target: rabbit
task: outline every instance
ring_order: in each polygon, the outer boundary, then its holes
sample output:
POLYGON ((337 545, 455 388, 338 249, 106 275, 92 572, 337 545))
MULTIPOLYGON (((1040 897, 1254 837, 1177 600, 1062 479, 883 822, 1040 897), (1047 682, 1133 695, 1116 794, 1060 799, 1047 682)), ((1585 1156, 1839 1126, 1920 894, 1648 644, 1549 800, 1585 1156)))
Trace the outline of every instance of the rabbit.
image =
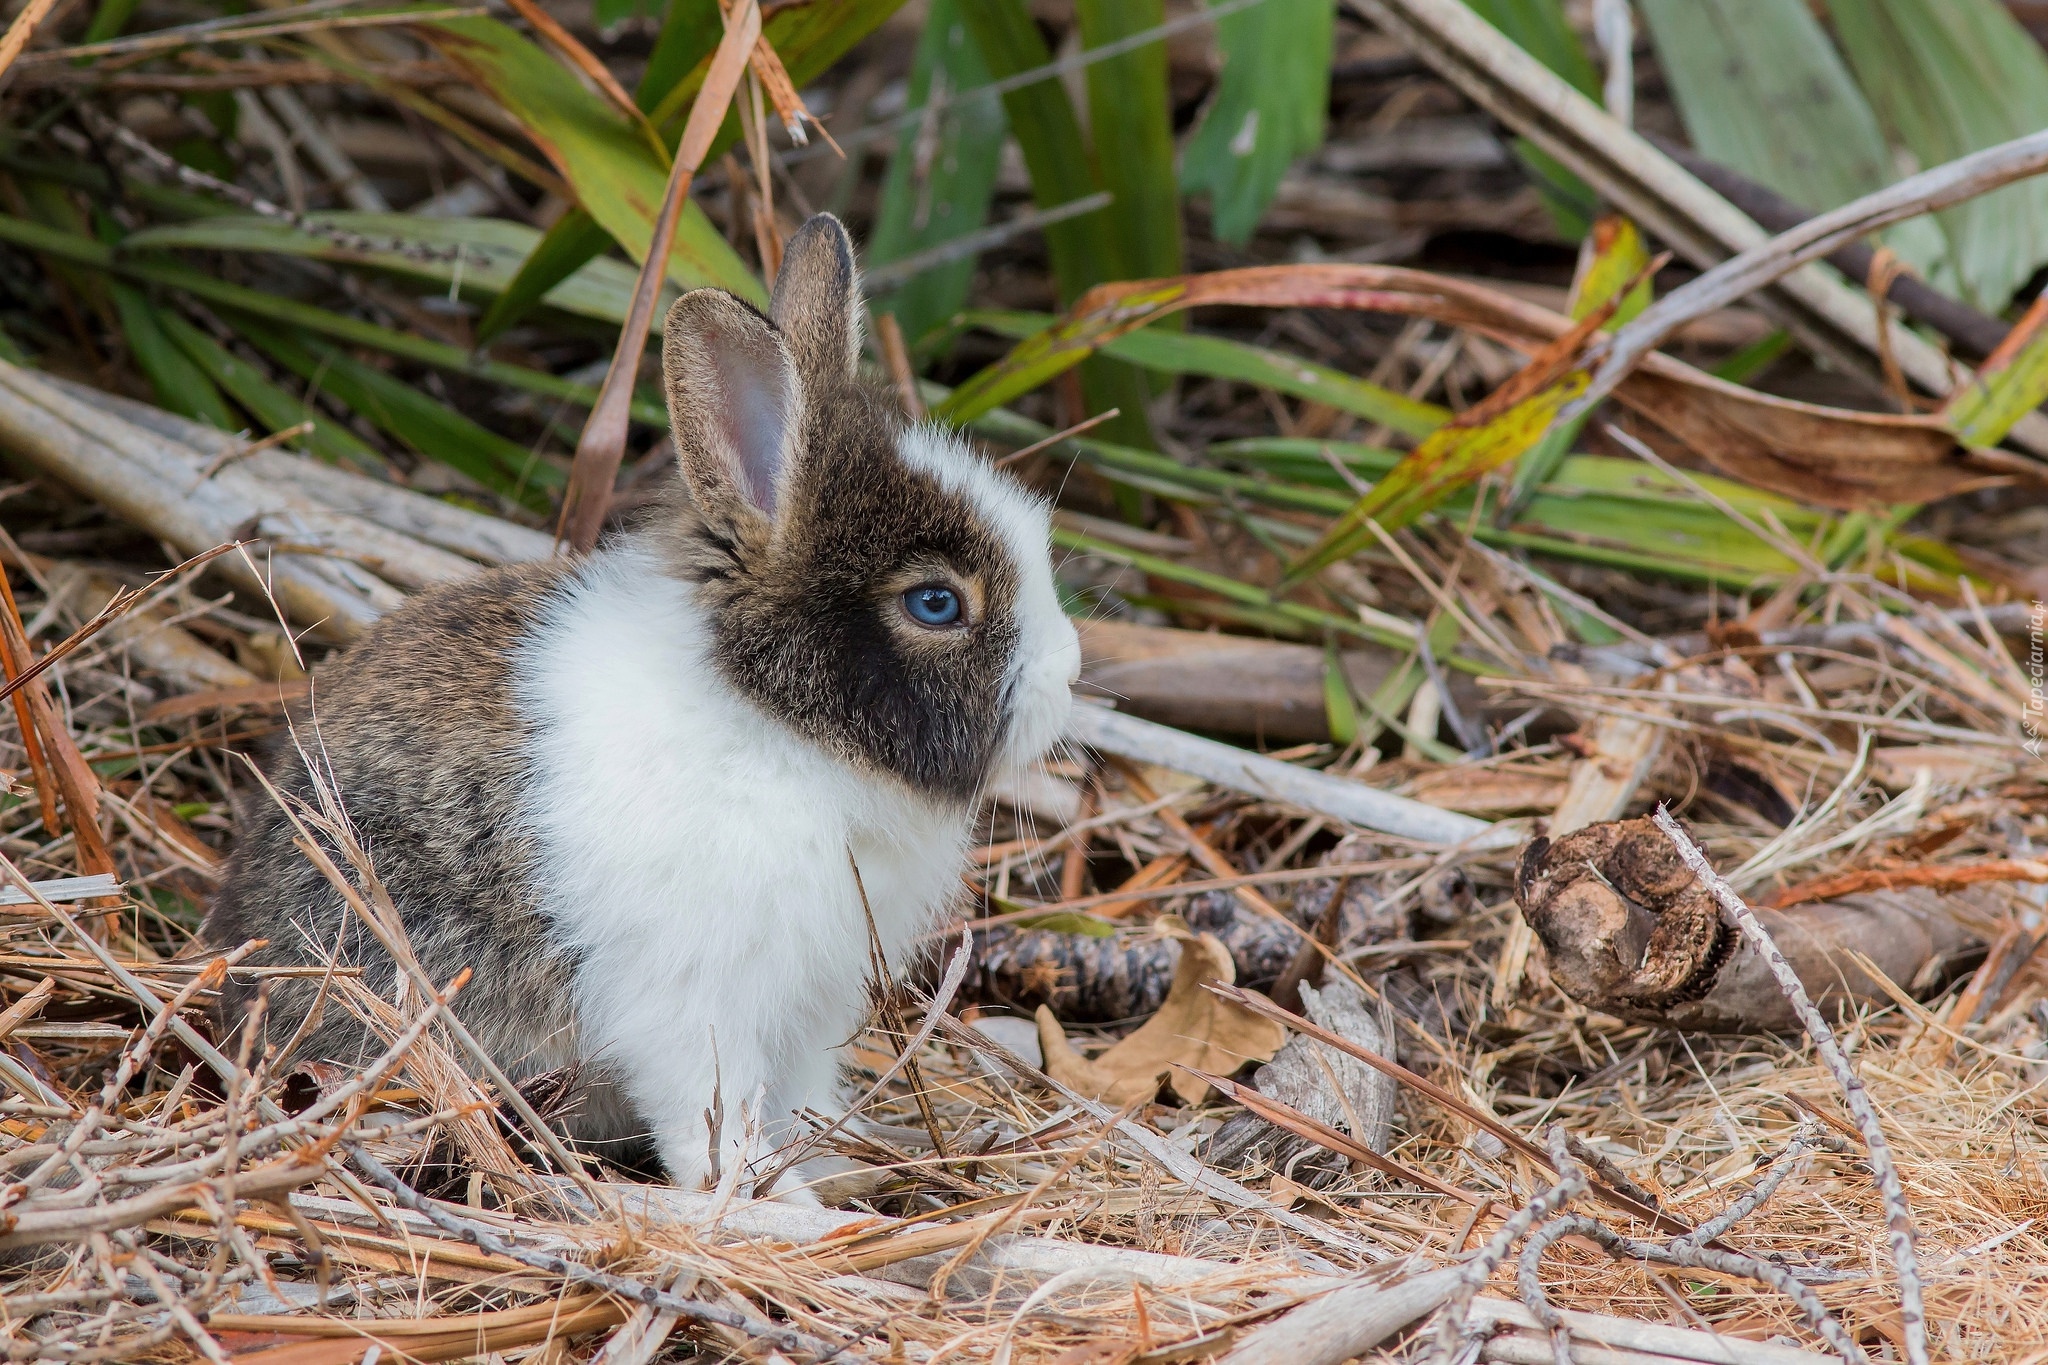
MULTIPOLYGON (((970 829, 985 785, 1046 756, 1064 731, 1081 652, 1051 576, 1048 506, 938 425, 907 420, 886 390, 856 374, 863 306, 850 238, 837 218, 819 214, 790 237, 768 315, 716 288, 684 293, 666 314, 661 365, 679 473, 659 510, 585 556, 500 568, 417 595, 317 673, 309 712, 265 759, 269 780, 290 799, 315 801, 310 764, 330 783, 399 912, 417 958, 437 983, 474 969, 453 1010, 515 1080, 565 1068, 577 1079, 570 1134, 597 1149, 649 1137, 673 1183, 691 1189, 804 1133, 799 1114, 836 1114, 836 1049, 863 1025, 871 967, 869 916, 887 962, 900 967, 961 894, 970 829)), ((357 963, 370 987, 389 998, 396 968, 299 848, 278 802, 255 799, 201 937, 216 949, 265 938, 251 964, 357 963)), ((361 1066, 383 1045, 307 977, 273 979, 263 1026, 272 1046, 296 1037, 295 1058, 361 1066)), ((221 1005, 226 1027, 247 1016, 255 988, 231 982, 221 1005)))

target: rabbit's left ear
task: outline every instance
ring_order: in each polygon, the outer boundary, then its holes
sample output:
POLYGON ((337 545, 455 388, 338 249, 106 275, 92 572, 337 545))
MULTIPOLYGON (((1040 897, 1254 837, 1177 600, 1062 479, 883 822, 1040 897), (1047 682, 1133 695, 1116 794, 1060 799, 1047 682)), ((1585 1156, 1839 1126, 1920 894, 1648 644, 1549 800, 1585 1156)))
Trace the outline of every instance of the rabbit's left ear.
POLYGON ((673 439, 682 473, 702 513, 732 526, 774 522, 790 473, 804 391, 782 337, 758 311, 723 290, 704 288, 685 294, 673 304, 665 322, 662 364, 673 439))
POLYGON ((859 352, 863 304, 858 283, 851 239, 842 223, 830 213, 814 215, 789 238, 773 292, 770 315, 787 346, 803 382, 818 387, 829 387, 852 379, 859 352))

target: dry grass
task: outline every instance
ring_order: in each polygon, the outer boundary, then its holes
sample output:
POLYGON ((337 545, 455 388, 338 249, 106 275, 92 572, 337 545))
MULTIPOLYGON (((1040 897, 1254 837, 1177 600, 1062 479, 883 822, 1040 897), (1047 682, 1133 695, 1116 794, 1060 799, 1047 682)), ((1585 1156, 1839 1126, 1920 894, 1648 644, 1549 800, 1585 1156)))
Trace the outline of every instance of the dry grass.
MULTIPOLYGON (((1004 1073, 945 1025, 917 1057, 927 1108, 899 1077, 871 1106, 866 1130, 827 1143, 871 1168, 850 1208, 886 1216, 817 1244, 824 1215, 739 1213, 751 1235, 709 1231, 702 1197, 656 1217, 615 1171, 565 1186, 494 1101, 417 991, 400 1007, 339 979, 336 997, 396 1040, 388 1072, 328 1080, 322 1097, 222 1038, 224 1071, 156 1003, 182 993, 183 1028, 200 1030, 218 967, 199 974, 190 937, 234 800, 264 799, 224 748, 265 727, 262 714, 223 712, 152 724, 139 718, 182 685, 136 664, 131 645, 77 652, 49 675, 83 751, 102 775, 117 868, 132 893, 113 911, 0 907, 0 994, 9 1003, 0 1156, 10 1178, 4 1306, 11 1356, 83 1360, 200 1354, 298 1362, 360 1360, 370 1347, 433 1360, 479 1351, 630 1360, 660 1310, 606 1289, 662 1285, 720 1321, 688 1320, 644 1349, 715 1355, 748 1339, 793 1359, 824 1342, 863 1358, 921 1360, 1163 1360, 1212 1349, 1344 1273, 1374 1268, 1394 1279, 1465 1257, 1552 1178, 1432 1100, 1403 1093, 1390 1156, 1489 1202, 1487 1210, 1357 1173, 1314 1193, 1262 1169, 1211 1173, 1197 1189, 1186 1157, 1230 1110, 1151 1107, 1131 1117, 1165 1143, 1150 1154, 1109 1116, 1004 1073), (512 1235, 527 1257, 515 1261, 397 1209, 348 1156, 358 1149, 399 1170, 469 1224, 512 1235), (1206 1262, 1119 1262, 1103 1247, 1206 1262), (543 1252, 615 1278, 532 1263, 543 1252)), ((1481 903, 1460 921, 1401 930, 1437 938, 1361 959, 1366 983, 1436 1005, 1402 1021, 1402 1059, 1532 1139, 1559 1123, 1689 1224, 1710 1218, 1751 1187, 1810 1112, 1854 1139, 1837 1088, 1802 1039, 1686 1036, 1585 1011, 1549 985, 1538 957, 1497 1007, 1497 957, 1512 928, 1501 857, 1466 862, 1481 903)), ((1914 1215, 1936 1359, 2019 1360, 2048 1335, 2048 1158, 2035 900, 2004 889, 2012 971, 1847 1021, 1840 1034, 1884 1119, 1914 1215)), ((1988 781, 1883 787, 1858 775, 1852 750, 1768 721, 1805 703, 1755 683, 1733 722, 1685 699, 1707 686, 1691 668, 1664 713, 1678 735, 1638 796, 1680 798, 1723 869, 1748 868, 1748 890, 1892 860, 1965 863, 2026 853, 2043 817, 2039 773, 2009 744, 1988 781), (1702 779, 1735 752, 1806 810, 1790 836, 1702 779)), ((1059 820, 992 808, 983 875, 1004 901, 1056 903, 1110 889, 1195 829, 1236 867, 1308 867, 1361 852, 1294 814, 1199 789, 1181 794, 1175 817, 1104 769, 1079 870, 1059 820)), ((1852 1141, 1809 1153, 1724 1243, 1794 1270, 1868 1352, 1898 1354, 1897 1292, 1877 1193, 1852 1141)), ((1543 1260, 1544 1293, 1559 1308, 1820 1346, 1792 1302, 1749 1279, 1615 1259, 1569 1238, 1543 1260)), ((1947 685, 1924 656, 1893 652, 1836 670, 1835 726, 1866 720, 1881 759, 1945 726, 2013 736, 2013 718, 1947 685)), ((44 829, 38 802, 17 783, 0 837, 11 865, 37 879, 74 872, 74 841, 44 829)), ((1427 790, 1432 774, 1569 773, 1570 751, 1553 743, 1469 765, 1390 759, 1367 778, 1427 790)), ((217 646, 264 666, 261 622, 180 592, 175 614, 217 646)), ((1410 896, 1428 859, 1372 839, 1387 865, 1376 890, 1410 896)), ((61 637, 85 610, 26 595, 21 610, 38 638, 61 637)), ((850 1053, 851 1072, 872 1078, 894 1061, 891 1039, 876 1030, 850 1053)), ((1169 898, 1140 903, 1116 931, 1135 946, 1169 898)), ((1512 1257, 1486 1292, 1515 1298, 1512 1257)), ((1269 887, 1282 902, 1313 882, 1269 887)))

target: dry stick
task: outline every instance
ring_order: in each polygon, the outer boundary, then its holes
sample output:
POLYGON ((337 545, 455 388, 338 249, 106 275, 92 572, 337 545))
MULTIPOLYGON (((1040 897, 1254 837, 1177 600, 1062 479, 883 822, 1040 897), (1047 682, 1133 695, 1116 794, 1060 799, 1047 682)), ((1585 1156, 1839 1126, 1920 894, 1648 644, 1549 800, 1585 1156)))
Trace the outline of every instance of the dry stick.
POLYGON ((1808 902, 1827 900, 1868 891, 1920 887, 1949 891, 1984 882, 2048 882, 2048 860, 1993 860, 1978 863, 1863 869, 1834 874, 1777 890, 1761 903, 1768 908, 1779 909, 1808 902))
POLYGON ((595 544, 606 514, 628 434, 633 390, 679 221, 688 200, 688 188, 721 125, 762 27, 757 0, 738 0, 688 118, 611 365, 578 444, 557 535, 577 551, 587 551, 595 544))
POLYGON ((95 137, 109 138, 140 157, 153 169, 191 188, 222 197, 260 216, 284 223, 297 230, 332 242, 343 249, 362 252, 393 251, 419 261, 456 261, 462 258, 462 248, 439 248, 399 238, 376 239, 311 217, 268 200, 232 182, 214 176, 174 159, 129 129, 98 113, 87 104, 78 110, 95 137))
POLYGON ((1473 1206, 1483 1212, 1494 1205, 1494 1199, 1449 1184, 1377 1152, 1357 1140, 1253 1088, 1177 1062, 1174 1066, 1193 1075, 1271 1124, 1396 1179, 1402 1180, 1473 1206))
POLYGON ((1615 334, 1587 390, 1557 414, 1556 426, 1579 418, 1610 394, 1635 367, 1685 323, 1724 308, 1804 265, 1879 228, 1978 196, 2005 184, 2048 170, 2048 130, 1999 144, 1915 175, 1823 214, 1723 262, 1656 303, 1615 334))
MULTIPOLYGON (((6 575, 0 570, 0 661, 24 705, 17 708, 18 718, 24 711, 34 724, 23 728, 24 737, 33 728, 45 759, 45 770, 61 796, 80 871, 87 875, 116 873, 116 866, 99 825, 100 780, 82 756, 37 669, 32 648, 6 575)), ((113 920, 103 919, 103 932, 112 934, 113 920)), ((53 838, 59 831, 50 827, 49 833, 53 838)), ((46 772, 37 772, 39 782, 46 772)), ((51 808, 45 803, 45 817, 51 808)))
MULTIPOLYGON (((1158 1167, 1215 1202, 1259 1214, 1322 1245, 1368 1260, 1388 1260, 1387 1253, 1319 1220, 1301 1216, 1223 1176, 1134 1119, 1117 1120, 1113 1128, 1158 1167)), ((989 1037, 946 1014, 941 1023, 953 1044, 997 1060, 1015 1074, 1031 1077, 1077 1109, 1105 1123, 1115 1118, 1115 1111, 1060 1084, 989 1037)))
MULTIPOLYGON (((96 939, 86 933, 74 918, 47 899, 12 861, 0 853, 0 880, 13 882, 43 910, 64 925, 141 1007, 145 1016, 153 1020, 165 1007, 152 990, 96 939)), ((182 1017, 174 1015, 170 1026, 177 1039, 225 1081, 234 1076, 235 1066, 207 1039, 182 1017)), ((267 1123, 286 1122, 288 1117, 273 1100, 258 1096, 258 1110, 267 1123)), ((333 1172, 353 1195, 368 1201, 367 1191, 343 1169, 333 1172)))
MULTIPOLYGON (((193 45, 243 42, 305 32, 318 36, 333 30, 385 26, 416 25, 451 19, 483 17, 490 11, 483 5, 464 5, 435 10, 401 10, 280 22, 267 19, 261 22, 245 22, 243 27, 194 35, 197 25, 139 35, 133 38, 71 48, 48 49, 31 54, 23 60, 23 66, 53 64, 96 53, 104 55, 116 49, 128 54, 140 51, 160 52, 193 45)), ((248 14, 237 17, 249 21, 248 14)))
MULTIPOLYGON (((1564 1129, 1556 1124, 1551 1133, 1554 1156, 1547 1161, 1557 1172, 1557 1182, 1510 1216, 1471 1261, 1462 1268, 1459 1280, 1438 1323, 1434 1361, 1439 1365, 1447 1365, 1457 1356, 1465 1336, 1472 1301, 1497 1266, 1503 1261, 1515 1242, 1552 1218, 1589 1189, 1586 1173, 1564 1153, 1564 1129)), ((1559 1330, 1548 1321, 1543 1325, 1559 1330)))
MULTIPOLYGON (((84 58, 113 55, 200 40, 203 36, 244 27, 251 21, 248 15, 238 13, 110 40, 42 50, 34 56, 37 62, 71 63, 84 58)), ((359 0, 311 0, 307 3, 268 12, 264 17, 269 22, 297 19, 348 7, 359 0)))
MULTIPOLYGON (((0 687, 0 698, 6 698, 37 678, 100 632, 130 612, 153 592, 162 589, 173 580, 238 547, 231 544, 220 546, 185 561, 174 568, 156 576, 143 588, 121 587, 92 618, 0 687)), ((5 594, 7 610, 14 610, 11 590, 5 594)))
MULTIPOLYGON (((1796 203, 1727 166, 1703 156, 1695 150, 1653 134, 1643 134, 1649 142, 1768 231, 1781 233, 1814 217, 1812 208, 1796 203)), ((1908 273, 1892 277, 1885 297, 1908 316, 1937 330, 1966 351, 1980 357, 1991 355, 2008 333, 2007 323, 1948 297, 1908 273)), ((1841 246, 1826 259, 1851 280, 1868 280, 1876 252, 1860 242, 1841 246)))
POLYGON ((27 46, 37 27, 53 8, 56 0, 30 0, 29 4, 16 16, 0 40, 0 77, 4 75, 27 46))
POLYGON ((906 415, 914 421, 923 421, 928 412, 919 391, 915 369, 911 361, 901 327, 894 313, 879 313, 874 316, 875 337, 887 371, 906 415))
MULTIPOLYGON (((33 666, 30 660, 16 657, 12 630, 0 628, 0 676, 7 677, 22 747, 33 776, 41 818, 49 837, 56 838, 61 831, 59 808, 57 804, 58 781, 41 739, 37 713, 31 706, 31 693, 22 691, 14 679, 26 679, 33 666)), ((11 588, 4 571, 0 571, 0 611, 16 617, 11 588)))
POLYGON ((668 1311, 692 1321, 726 1327, 782 1350, 801 1350, 825 1362, 849 1356, 848 1348, 730 1309, 722 1308, 593 1269, 555 1255, 518 1246, 485 1227, 453 1215, 416 1192, 399 1177, 357 1145, 349 1147, 349 1158, 362 1174, 388 1192, 401 1207, 427 1218, 443 1231, 490 1253, 607 1292, 626 1300, 668 1311))
MULTIPOLYGON (((1346 1054, 1370 1066, 1497 1137, 1512 1150, 1546 1168, 1556 1171, 1551 1155, 1504 1122, 1417 1073, 1259 995, 1232 984, 1204 982, 1204 989, 1346 1054)), ((1688 1235, 1694 1230, 1679 1219, 1595 1181, 1590 1192, 1608 1204, 1676 1236, 1688 1235)))
MULTIPOLYGON (((765 93, 780 117, 794 146, 800 149, 808 144, 808 137, 804 124, 806 119, 822 133, 828 146, 844 160, 844 155, 828 131, 808 111, 780 57, 764 36, 756 39, 748 61, 757 86, 756 95, 765 93)), ((736 0, 719 0, 721 10, 729 23, 736 0)), ((768 173, 764 139, 762 145, 763 157, 759 168, 765 185, 768 173)))
POLYGON ((934 1273, 927 1286, 928 1297, 933 1304, 943 1303, 950 1278, 973 1259, 993 1235, 1016 1224, 1029 1207, 1069 1173, 1089 1154, 1108 1138, 1111 1131, 1143 1106, 1144 1100, 1140 1098, 1129 1103, 1107 1120, 1093 1138, 1066 1154, 1062 1161, 1008 1208, 988 1217, 965 1244, 934 1273))
POLYGON ((1137 884, 1137 878, 1113 890, 1054 902, 1021 903, 1021 909, 966 921, 966 928, 985 928, 1050 914, 1094 910, 1099 917, 1114 917, 1105 908, 1238 888, 1345 879, 1362 873, 1427 868, 1438 860, 1426 856, 1337 864, 1321 867, 1297 868, 1167 884, 1137 884))
MULTIPOLYGON (((863 912, 873 975, 872 982, 875 1004, 885 1030, 906 1041, 899 1058, 906 1072, 913 1098, 933 1144, 933 1150, 942 1161, 949 1156, 928 1090, 909 1043, 910 1033, 904 1022, 885 953, 853 850, 848 843, 846 855, 863 912)), ((766 1192, 764 1186, 757 1194, 766 1192)))
POLYGON ((1121 415, 1121 408, 1113 406, 1100 413, 1094 415, 1008 454, 995 459, 992 463, 995 468, 1005 468, 1020 462, 1059 442, 1076 436, 1121 415))
MULTIPOLYGON (((1703 270, 1764 240, 1767 234, 1747 217, 1486 22, 1459 0, 1347 0, 1349 7, 1407 45, 1470 98, 1583 177, 1617 207, 1703 270)), ((1880 320, 1867 295, 1821 270, 1800 270, 1783 279, 1773 290, 1790 326, 1809 346, 1834 358, 1852 373, 1869 374, 1879 326, 1891 330, 1891 349, 1915 382, 1934 394, 1946 392, 1954 384, 1948 359, 1905 327, 1880 320)), ((2028 449, 2043 448, 2038 429, 2029 438, 2028 449)))
POLYGON ((1841 1090, 1865 1144, 1871 1169, 1885 1208, 1888 1237, 1900 1284, 1901 1313, 1907 1365, 1926 1365, 1928 1358, 1923 1288, 1918 1270, 1910 1208, 1873 1102, 1840 1047, 1831 1027, 1813 1004, 1801 982, 1751 908, 1714 869, 1703 852, 1661 804, 1651 817, 1659 829, 1670 839, 1685 863, 1768 967, 1841 1090))

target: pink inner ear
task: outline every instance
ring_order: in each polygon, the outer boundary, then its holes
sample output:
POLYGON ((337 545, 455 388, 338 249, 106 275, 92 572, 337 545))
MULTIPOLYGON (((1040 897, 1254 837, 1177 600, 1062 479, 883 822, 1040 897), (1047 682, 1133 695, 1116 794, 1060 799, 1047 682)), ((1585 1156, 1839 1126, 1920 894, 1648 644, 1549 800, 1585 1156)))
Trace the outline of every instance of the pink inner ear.
POLYGON ((760 354, 753 345, 714 346, 713 358, 722 392, 714 400, 714 418, 728 464, 741 493, 758 509, 771 517, 776 513, 777 490, 787 456, 791 402, 787 363, 779 353, 760 354))

